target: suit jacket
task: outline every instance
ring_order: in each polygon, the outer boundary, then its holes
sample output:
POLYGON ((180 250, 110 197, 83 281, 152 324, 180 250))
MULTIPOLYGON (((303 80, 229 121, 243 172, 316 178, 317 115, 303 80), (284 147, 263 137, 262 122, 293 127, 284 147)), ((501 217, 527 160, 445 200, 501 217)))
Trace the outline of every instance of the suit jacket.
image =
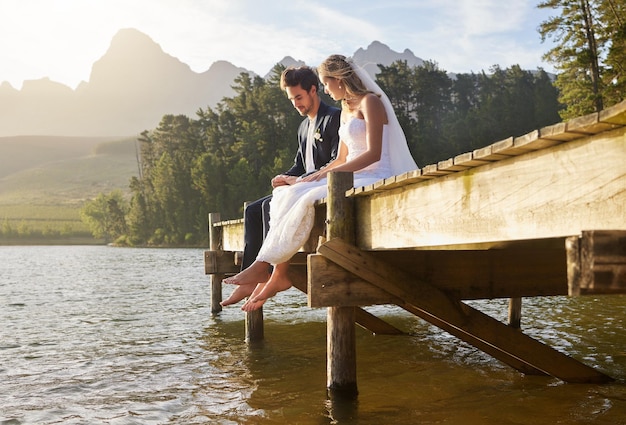
MULTIPOLYGON (((316 130, 319 129, 320 138, 314 141, 313 150, 313 156, 315 165, 315 169, 319 169, 331 161, 336 158, 338 152, 339 138, 338 131, 340 123, 340 117, 341 111, 339 108, 320 102, 315 124, 316 130)), ((299 144, 299 148, 295 157, 293 166, 283 174, 293 176, 300 176, 306 173, 305 161, 307 137, 310 123, 309 117, 306 117, 299 126, 297 135, 299 144)))

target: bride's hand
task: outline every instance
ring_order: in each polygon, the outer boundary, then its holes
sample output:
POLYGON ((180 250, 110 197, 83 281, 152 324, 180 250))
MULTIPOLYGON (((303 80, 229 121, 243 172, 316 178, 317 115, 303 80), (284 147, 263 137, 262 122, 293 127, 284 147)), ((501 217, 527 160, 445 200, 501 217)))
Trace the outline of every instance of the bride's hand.
POLYGON ((319 181, 319 180, 323 178, 326 174, 327 173, 322 170, 320 170, 316 172, 304 177, 300 179, 300 181, 305 182, 319 181))

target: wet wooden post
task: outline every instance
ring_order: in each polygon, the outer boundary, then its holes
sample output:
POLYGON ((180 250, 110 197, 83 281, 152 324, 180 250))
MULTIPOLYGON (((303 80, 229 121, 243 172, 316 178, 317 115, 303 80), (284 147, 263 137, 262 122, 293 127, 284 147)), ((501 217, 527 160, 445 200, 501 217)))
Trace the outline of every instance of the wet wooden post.
POLYGON ((509 303, 508 318, 509 326, 516 329, 521 329, 521 320, 522 300, 520 296, 515 298, 510 298, 509 303))
MULTIPOLYGON (((354 399, 358 394, 356 379, 356 345, 355 322, 355 307, 329 307, 327 311, 327 388, 330 398, 354 399)), ((355 237, 355 227, 352 201, 345 196, 347 190, 353 187, 353 174, 344 172, 330 172, 328 178, 327 219, 327 239, 340 238, 350 243, 354 243, 355 237)))
POLYGON ((246 342, 253 343, 261 341, 264 339, 263 309, 262 307, 257 310, 245 313, 245 330, 246 334, 245 338, 246 342))
MULTIPOLYGON (((264 338, 263 306, 257 310, 245 313, 245 341, 249 343, 261 342, 264 338)), ((245 217, 245 211, 248 205, 248 202, 244 202, 243 208, 245 217)))
MULTIPOLYGON (((209 213, 208 220, 209 244, 209 249, 212 251, 217 251, 222 250, 222 228, 214 226, 214 224, 220 221, 220 213, 209 213)), ((224 274, 210 274, 211 292, 211 312, 214 314, 218 313, 222 311, 221 300, 222 302, 222 285, 221 283, 224 277, 224 274)))

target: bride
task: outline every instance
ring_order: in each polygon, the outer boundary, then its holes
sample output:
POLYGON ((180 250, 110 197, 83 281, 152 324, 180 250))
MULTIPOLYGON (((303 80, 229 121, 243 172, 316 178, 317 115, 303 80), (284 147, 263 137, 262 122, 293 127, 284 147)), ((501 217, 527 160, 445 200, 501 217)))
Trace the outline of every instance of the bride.
POLYGON ((354 187, 365 186, 385 178, 418 168, 408 149, 405 136, 399 124, 388 98, 364 70, 342 55, 331 55, 318 68, 318 73, 325 92, 335 100, 341 100, 342 105, 339 152, 336 159, 320 170, 299 180, 293 185, 275 187, 270 206, 270 229, 254 263, 236 275, 225 279, 222 283, 239 285, 222 305, 230 305, 250 296, 242 307, 245 312, 259 309, 267 299, 293 286, 288 277, 288 261, 308 239, 314 220, 314 203, 327 195, 327 173, 337 171, 354 172, 354 187), (273 272, 269 272, 269 265, 274 265, 273 272))

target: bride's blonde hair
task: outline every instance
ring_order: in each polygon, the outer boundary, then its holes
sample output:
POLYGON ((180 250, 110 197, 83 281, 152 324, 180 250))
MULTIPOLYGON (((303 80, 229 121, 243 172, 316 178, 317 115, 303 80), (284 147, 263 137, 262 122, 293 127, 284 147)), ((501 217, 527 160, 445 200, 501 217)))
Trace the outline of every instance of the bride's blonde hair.
POLYGON ((346 90, 345 96, 342 100, 342 105, 344 108, 351 109, 348 104, 348 100, 373 92, 367 89, 352 67, 352 64, 342 55, 336 54, 330 56, 318 66, 318 74, 320 79, 325 76, 339 80, 346 90))

